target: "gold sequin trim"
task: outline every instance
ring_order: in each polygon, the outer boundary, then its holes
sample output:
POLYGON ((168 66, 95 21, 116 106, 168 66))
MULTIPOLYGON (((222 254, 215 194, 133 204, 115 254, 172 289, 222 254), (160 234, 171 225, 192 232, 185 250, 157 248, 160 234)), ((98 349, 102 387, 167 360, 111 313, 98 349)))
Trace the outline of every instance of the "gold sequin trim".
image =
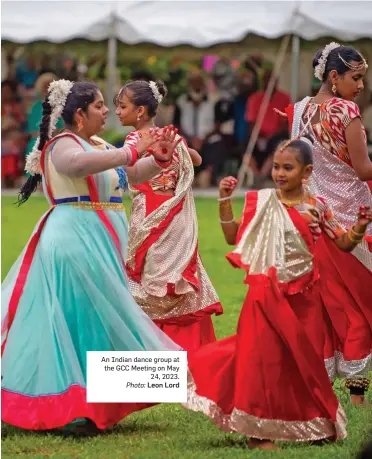
POLYGON ((200 412, 207 416, 217 427, 226 432, 235 432, 248 437, 253 438, 265 439, 273 441, 292 441, 301 442, 314 441, 335 436, 340 439, 347 437, 346 429, 347 421, 346 416, 340 404, 336 414, 336 422, 330 419, 319 417, 306 421, 290 421, 279 419, 263 419, 245 412, 234 407, 231 414, 224 413, 215 402, 197 394, 195 383, 190 372, 188 372, 188 399, 186 403, 182 403, 183 406, 191 411, 200 412))
POLYGON ((125 211, 125 207, 122 203, 106 202, 85 202, 79 201, 81 202, 77 202, 65 203, 57 204, 57 206, 64 205, 69 205, 74 207, 78 207, 85 210, 108 210, 121 211, 125 211))

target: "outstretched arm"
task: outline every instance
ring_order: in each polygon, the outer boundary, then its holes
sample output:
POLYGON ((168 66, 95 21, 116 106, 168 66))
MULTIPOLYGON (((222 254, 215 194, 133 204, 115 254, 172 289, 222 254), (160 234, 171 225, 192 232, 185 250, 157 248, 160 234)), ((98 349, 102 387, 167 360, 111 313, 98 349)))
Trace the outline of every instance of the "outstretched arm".
POLYGON ((66 176, 80 178, 122 166, 132 164, 137 159, 137 150, 133 147, 112 148, 103 150, 98 149, 87 152, 72 138, 65 137, 57 140, 51 152, 51 160, 57 172, 66 176))

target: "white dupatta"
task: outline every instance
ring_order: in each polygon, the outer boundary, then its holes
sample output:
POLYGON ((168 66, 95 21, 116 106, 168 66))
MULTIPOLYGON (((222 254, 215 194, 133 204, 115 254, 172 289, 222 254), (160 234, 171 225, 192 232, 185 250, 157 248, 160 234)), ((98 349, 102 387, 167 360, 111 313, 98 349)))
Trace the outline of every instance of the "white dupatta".
POLYGON ((232 254, 238 256, 242 264, 249 267, 249 275, 263 274, 267 276, 272 267, 276 269, 277 278, 280 283, 287 283, 299 278, 313 270, 313 256, 310 252, 305 242, 279 198, 275 189, 265 189, 258 192, 257 208, 254 216, 244 231, 240 240, 232 254))

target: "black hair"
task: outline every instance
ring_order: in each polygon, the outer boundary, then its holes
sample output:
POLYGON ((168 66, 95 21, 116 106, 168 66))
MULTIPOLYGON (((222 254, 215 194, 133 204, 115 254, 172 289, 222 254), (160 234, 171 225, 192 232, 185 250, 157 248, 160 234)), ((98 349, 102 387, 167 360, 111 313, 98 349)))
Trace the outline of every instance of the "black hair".
POLYGON ((13 80, 8 79, 1 82, 1 87, 2 89, 8 87, 15 96, 18 96, 18 83, 14 80, 13 80))
MULTIPOLYGON (((151 119, 156 116, 159 104, 155 97, 153 92, 148 82, 143 80, 130 80, 122 87, 117 95, 114 99, 114 103, 117 107, 120 97, 124 92, 129 97, 131 101, 136 107, 143 106, 147 108, 148 114, 151 119), (127 90, 131 91, 131 95, 128 95, 127 90)), ((160 81, 156 81, 156 86, 160 94, 164 98, 167 94, 167 90, 166 86, 163 81, 158 80, 160 81)))
MULTIPOLYGON (((66 126, 73 126, 73 116, 79 108, 86 112, 89 105, 94 101, 99 88, 94 84, 87 82, 76 82, 72 87, 67 99, 61 116, 66 126)), ((49 138, 49 133, 50 117, 52 112, 52 108, 49 103, 49 93, 45 99, 42 106, 43 108, 42 119, 39 126, 40 135, 37 149, 42 151, 49 138)), ((26 202, 42 181, 42 176, 39 174, 35 174, 30 176, 26 182, 21 188, 19 194, 17 203, 20 205, 26 202)))
MULTIPOLYGON (((327 81, 329 74, 332 70, 336 70, 339 75, 343 75, 351 69, 342 61, 343 60, 348 63, 354 62, 361 63, 364 61, 363 57, 355 48, 341 45, 333 50, 329 53, 326 63, 325 67, 325 71, 323 75, 323 82, 327 81), (339 54, 342 58, 340 60, 339 54)), ((315 69, 319 62, 318 61, 322 55, 323 49, 318 50, 313 60, 313 68, 315 69)))
MULTIPOLYGON (((295 139, 293 140, 288 140, 281 143, 276 151, 283 151, 287 149, 295 151, 297 158, 302 165, 307 166, 313 164, 313 157, 312 148, 307 141, 299 139, 295 139)), ((312 143, 310 138, 303 136, 308 140, 312 143)))
POLYGON ((94 102, 97 93, 99 89, 95 84, 87 82, 76 82, 73 86, 67 98, 62 114, 62 118, 67 126, 73 126, 73 121, 74 115, 78 109, 82 109, 85 112, 90 104, 94 102))

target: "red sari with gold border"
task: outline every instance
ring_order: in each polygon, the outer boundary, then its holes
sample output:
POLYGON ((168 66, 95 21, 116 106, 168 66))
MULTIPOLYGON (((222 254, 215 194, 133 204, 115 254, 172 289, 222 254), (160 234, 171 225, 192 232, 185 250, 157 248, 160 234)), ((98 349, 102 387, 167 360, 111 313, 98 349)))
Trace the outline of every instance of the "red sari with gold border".
POLYGON ((323 322, 317 270, 313 263, 314 241, 307 224, 297 210, 284 208, 273 189, 247 193, 242 223, 239 229, 236 249, 226 257, 231 263, 247 272, 246 282, 249 286, 249 291, 243 304, 236 335, 205 346, 189 358, 190 375, 187 408, 204 413, 223 430, 261 439, 292 441, 311 441, 334 436, 340 438, 346 437, 346 418, 330 383, 323 361, 324 331, 318 324, 323 322))

